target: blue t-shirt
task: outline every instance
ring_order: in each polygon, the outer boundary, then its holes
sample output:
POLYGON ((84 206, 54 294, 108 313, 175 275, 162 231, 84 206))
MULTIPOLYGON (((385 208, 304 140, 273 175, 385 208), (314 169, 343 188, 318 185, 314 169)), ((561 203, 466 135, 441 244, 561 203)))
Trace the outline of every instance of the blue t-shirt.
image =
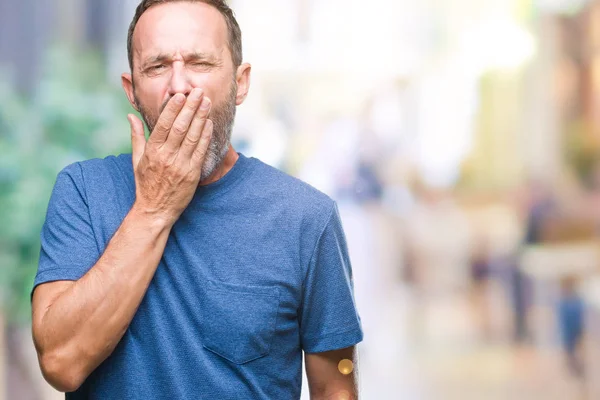
MULTIPOLYGON (((346 242, 335 202, 312 187, 257 160, 240 155, 234 167, 219 181, 198 189, 190 204, 173 227, 162 258, 149 287, 126 333, 112 354, 94 371, 77 391, 66 395, 68 399, 293 399, 300 397, 302 374, 302 351, 313 353, 349 347, 361 341, 363 335, 354 299, 351 267, 346 242)), ((130 154, 71 164, 58 175, 42 230, 39 269, 33 286, 50 281, 79 279, 96 263, 135 200, 135 185, 130 154)))

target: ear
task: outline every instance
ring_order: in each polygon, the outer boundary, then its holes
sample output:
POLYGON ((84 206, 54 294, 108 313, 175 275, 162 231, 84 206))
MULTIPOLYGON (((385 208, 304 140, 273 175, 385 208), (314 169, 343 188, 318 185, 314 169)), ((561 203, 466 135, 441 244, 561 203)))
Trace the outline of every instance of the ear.
POLYGON ((133 85, 133 79, 131 74, 129 73, 123 73, 121 77, 122 79, 122 85, 128 99, 130 103, 135 110, 139 112, 140 111, 136 104, 133 85))
POLYGON ((236 74, 236 78, 237 86, 236 105, 241 105, 246 98, 249 90, 250 84, 251 68, 251 64, 245 63, 238 67, 236 74))

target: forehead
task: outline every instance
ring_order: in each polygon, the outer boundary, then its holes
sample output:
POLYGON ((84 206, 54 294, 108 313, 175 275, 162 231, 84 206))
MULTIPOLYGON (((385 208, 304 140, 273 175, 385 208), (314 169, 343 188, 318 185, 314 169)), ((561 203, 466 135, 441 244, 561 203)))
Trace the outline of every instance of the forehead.
POLYGON ((142 14, 137 24, 133 37, 134 58, 137 62, 157 54, 164 54, 173 55, 179 53, 185 54, 194 53, 204 53, 219 56, 228 50, 227 43, 228 37, 227 26, 224 18, 216 8, 201 2, 191 2, 181 1, 161 4, 152 7, 142 14))

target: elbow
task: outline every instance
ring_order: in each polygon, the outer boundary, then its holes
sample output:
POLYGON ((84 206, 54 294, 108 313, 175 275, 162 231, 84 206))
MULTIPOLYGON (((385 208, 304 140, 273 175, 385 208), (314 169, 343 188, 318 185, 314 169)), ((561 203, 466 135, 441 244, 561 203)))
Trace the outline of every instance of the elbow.
POLYGON ((44 378, 52 387, 61 392, 67 393, 76 391, 83 383, 85 378, 81 372, 75 367, 75 363, 70 360, 66 357, 53 354, 45 354, 43 355, 39 355, 39 361, 42 374, 44 378))

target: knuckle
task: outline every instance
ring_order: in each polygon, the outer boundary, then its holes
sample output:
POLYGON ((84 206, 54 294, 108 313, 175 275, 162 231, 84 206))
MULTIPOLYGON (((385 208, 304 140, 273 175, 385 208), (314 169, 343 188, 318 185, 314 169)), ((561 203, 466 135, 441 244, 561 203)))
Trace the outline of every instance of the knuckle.
POLYGON ((163 169, 165 167, 169 167, 171 163, 171 159, 170 155, 163 151, 159 152, 158 152, 150 164, 152 170, 158 171, 163 169))
POLYGON ((189 100, 191 101, 187 101, 185 108, 189 111, 195 112, 198 107, 198 103, 197 101, 189 100))
POLYGON ((194 146, 198 144, 200 140, 201 139, 197 137, 192 135, 187 135, 185 139, 185 142, 187 145, 194 146))
POLYGON ((204 135, 203 135, 200 141, 202 145, 208 145, 211 139, 211 135, 206 134, 204 135))
POLYGON ((187 183, 194 183, 196 180, 195 174, 191 171, 190 171, 186 173, 184 177, 184 181, 187 183))
POLYGON ((203 161, 204 155, 204 153, 199 151, 195 151, 192 155, 191 157, 193 162, 195 163, 199 163, 203 161))
POLYGON ((197 114, 195 118, 197 124, 199 125, 200 129, 202 129, 202 127, 206 125, 207 119, 207 118, 208 117, 197 114))
POLYGON ((169 127, 163 122, 159 122, 155 127, 154 132, 167 132, 169 131, 169 127))
POLYGON ((172 132, 173 133, 176 135, 183 135, 186 133, 187 129, 184 124, 180 123, 177 123, 173 125, 172 132))
POLYGON ((172 172, 173 180, 177 182, 184 180, 186 174, 185 173, 181 168, 173 168, 172 172))
POLYGON ((198 109, 198 110, 194 116, 196 120, 204 122, 207 120, 208 116, 208 110, 206 110, 198 109))

